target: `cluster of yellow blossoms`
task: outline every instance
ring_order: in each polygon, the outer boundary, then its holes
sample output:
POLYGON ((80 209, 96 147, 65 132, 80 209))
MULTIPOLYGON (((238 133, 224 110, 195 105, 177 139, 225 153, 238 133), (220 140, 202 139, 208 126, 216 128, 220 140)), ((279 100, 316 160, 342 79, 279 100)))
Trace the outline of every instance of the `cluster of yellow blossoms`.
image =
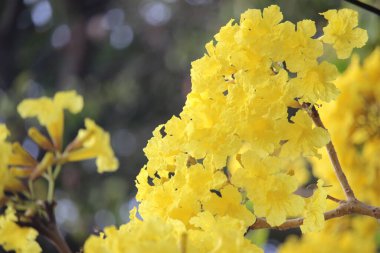
POLYGON ((157 252, 262 252, 243 235, 258 217, 263 218, 272 226, 279 226, 289 217, 304 216, 305 220, 301 228, 303 232, 320 231, 324 225, 323 213, 326 209, 326 189, 322 180, 318 181, 317 188, 308 199, 294 193, 301 185, 296 165, 301 157, 320 157, 318 150, 331 141, 326 129, 315 127, 306 112, 298 109, 301 103, 312 104, 334 100, 339 93, 334 83, 338 73, 334 65, 319 59, 323 54, 323 43, 332 44, 339 58, 347 58, 355 47, 362 47, 367 39, 367 33, 362 29, 356 27, 358 22, 356 12, 347 9, 322 13, 329 22, 322 37, 315 39, 316 27, 312 20, 304 20, 297 23, 281 22, 283 17, 278 6, 271 6, 262 10, 249 10, 242 14, 239 25, 232 20, 215 36, 215 40, 206 45, 207 54, 191 64, 192 90, 179 117, 174 116, 166 124, 158 126, 153 133, 153 137, 144 150, 149 161, 137 177, 139 209, 143 222, 133 217, 131 222, 118 228, 109 227, 99 236, 93 236, 85 243, 85 252, 136 252, 147 252, 153 250, 157 252))
POLYGON ((31 127, 28 132, 29 137, 38 145, 44 154, 40 162, 34 157, 17 142, 12 143, 7 140, 10 133, 4 124, 0 124, 0 208, 7 206, 6 214, 0 216, 0 244, 4 249, 19 252, 40 252, 41 250, 34 240, 38 234, 32 227, 19 227, 18 222, 22 222, 26 226, 33 226, 32 222, 33 216, 43 211, 33 195, 33 182, 39 178, 45 177, 49 184, 49 191, 46 200, 52 203, 54 191, 54 183, 63 165, 69 162, 95 158, 99 173, 117 170, 118 163, 110 146, 110 138, 108 133, 98 126, 90 119, 85 119, 85 129, 81 129, 75 139, 63 149, 64 109, 74 113, 81 112, 83 105, 83 98, 73 91, 57 92, 53 99, 45 97, 37 99, 27 99, 20 103, 18 111, 23 118, 36 117, 41 125, 47 129, 48 137, 35 127, 31 127), (26 180, 30 183, 25 184, 26 180))
MULTIPOLYGON (((380 206, 380 186, 378 180, 380 176, 380 161, 378 157, 380 149, 380 48, 377 48, 364 62, 362 67, 357 56, 353 57, 352 62, 343 75, 339 77, 336 83, 342 94, 332 103, 321 107, 321 115, 331 135, 342 165, 357 197, 372 205, 380 206)), ((281 248, 280 253, 295 252, 341 252, 345 253, 376 252, 376 244, 374 236, 378 229, 378 222, 374 219, 363 217, 345 217, 340 219, 329 221, 321 232, 304 235, 302 240, 291 239, 281 248)), ((316 176, 324 179, 327 184, 331 185, 329 191, 331 195, 341 198, 345 197, 336 178, 336 177, 329 167, 328 155, 323 152, 323 159, 314 161, 314 172, 316 176)), ((335 207, 334 202, 330 202, 331 208, 335 207)))

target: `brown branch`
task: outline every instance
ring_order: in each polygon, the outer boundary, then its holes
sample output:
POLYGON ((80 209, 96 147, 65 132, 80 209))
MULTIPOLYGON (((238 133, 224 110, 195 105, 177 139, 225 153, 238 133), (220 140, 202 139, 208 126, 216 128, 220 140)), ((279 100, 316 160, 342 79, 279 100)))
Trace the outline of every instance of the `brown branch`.
POLYGON ((55 247, 59 253, 73 253, 64 239, 63 239, 61 234, 56 224, 54 210, 55 202, 51 203, 45 202, 44 204, 45 210, 47 213, 47 218, 41 215, 37 215, 32 218, 32 223, 29 225, 34 228, 38 231, 40 235, 42 235, 50 241, 55 247))
MULTIPOLYGON (((356 198, 352 189, 351 186, 350 186, 341 166, 334 146, 331 140, 326 146, 327 151, 331 162, 333 166, 335 173, 346 196, 347 200, 356 200, 356 198)), ((327 130, 322 121, 317 110, 314 105, 310 107, 310 104, 305 103, 301 105, 303 109, 305 109, 313 121, 316 126, 319 127, 323 128, 327 130)))
MULTIPOLYGON (((350 201, 342 201, 339 207, 324 213, 325 220, 327 220, 351 214, 359 214, 376 218, 376 219, 380 219, 380 207, 376 207, 365 204, 357 200, 352 200, 350 201)), ((250 230, 257 229, 270 228, 274 229, 283 230, 294 228, 297 228, 303 224, 304 218, 296 218, 285 221, 282 225, 273 227, 268 223, 265 218, 257 218, 255 223, 248 228, 250 230)))

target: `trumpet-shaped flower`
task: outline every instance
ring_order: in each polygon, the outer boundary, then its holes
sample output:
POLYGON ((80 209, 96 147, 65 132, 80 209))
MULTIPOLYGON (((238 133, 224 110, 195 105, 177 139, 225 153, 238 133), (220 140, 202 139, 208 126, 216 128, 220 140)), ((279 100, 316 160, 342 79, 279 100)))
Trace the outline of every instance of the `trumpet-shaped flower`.
POLYGON ((114 155, 114 153, 110 144, 110 137, 109 133, 105 131, 100 127, 92 120, 87 118, 85 121, 85 125, 86 129, 81 129, 73 143, 74 147, 72 151, 69 151, 67 158, 68 161, 77 161, 89 159, 96 158, 96 163, 99 173, 114 171, 118 168, 119 164, 117 159, 114 155))
POLYGON ((45 97, 43 97, 36 99, 26 99, 18 105, 18 111, 22 118, 34 117, 38 117, 37 118, 41 125, 45 126, 47 129, 56 149, 61 149, 62 143, 63 130, 64 122, 64 111, 65 109, 75 114, 81 111, 83 107, 83 98, 74 91, 57 92, 53 99, 45 97))

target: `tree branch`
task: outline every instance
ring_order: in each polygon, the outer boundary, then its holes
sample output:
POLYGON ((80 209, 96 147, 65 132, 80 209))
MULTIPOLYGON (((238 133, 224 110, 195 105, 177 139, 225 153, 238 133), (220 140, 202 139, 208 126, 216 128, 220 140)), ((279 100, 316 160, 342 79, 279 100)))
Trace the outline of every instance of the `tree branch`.
MULTIPOLYGON (((352 189, 351 186, 350 186, 341 166, 334 146, 331 140, 330 141, 326 146, 327 151, 331 162, 333 166, 335 173, 346 196, 347 200, 356 200, 356 198, 352 189)), ((316 126, 319 127, 323 128, 327 130, 323 123, 315 106, 310 106, 310 104, 305 103, 301 105, 303 109, 305 109, 313 121, 316 126)))
POLYGON ((362 8, 366 10, 371 12, 380 16, 380 10, 375 7, 362 2, 357 0, 343 0, 345 1, 362 8))
MULTIPOLYGON (((325 220, 327 220, 351 214, 359 214, 376 218, 376 219, 380 219, 380 207, 376 207, 365 204, 357 200, 352 200, 350 201, 343 201, 337 208, 324 213, 325 220)), ((248 228, 249 230, 256 229, 270 228, 274 229, 283 230, 294 228, 297 228, 303 224, 304 218, 296 218, 287 220, 283 224, 279 226, 273 227, 267 222, 265 218, 257 218, 255 223, 248 228)))
POLYGON ((34 216, 30 225, 30 226, 34 228, 38 231, 40 235, 42 235, 48 239, 55 247, 60 253, 73 253, 64 239, 63 239, 61 234, 57 226, 54 213, 54 209, 55 203, 44 202, 44 206, 48 216, 47 218, 39 215, 34 216))

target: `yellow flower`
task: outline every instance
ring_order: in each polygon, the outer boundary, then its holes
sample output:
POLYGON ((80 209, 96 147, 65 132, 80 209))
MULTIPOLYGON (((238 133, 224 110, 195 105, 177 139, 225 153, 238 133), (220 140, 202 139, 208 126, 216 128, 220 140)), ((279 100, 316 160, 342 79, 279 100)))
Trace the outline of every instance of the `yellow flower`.
POLYGON ((36 240, 38 233, 37 231, 31 228, 21 227, 17 224, 17 218, 15 214, 15 210, 11 207, 8 207, 6 211, 5 215, 0 216, 0 244, 5 250, 10 251, 14 251, 17 253, 37 253, 42 251, 36 240))
POLYGON ((294 31, 294 25, 289 23, 284 23, 282 29, 283 36, 285 36, 289 39, 283 42, 284 45, 279 45, 283 47, 282 49, 286 55, 285 62, 286 60, 286 67, 292 72, 297 72, 313 67, 317 64, 317 58, 323 54, 323 44, 319 41, 312 38, 315 34, 316 30, 314 21, 308 20, 304 20, 297 23, 297 29, 298 30, 294 31))
POLYGON ((367 32, 363 29, 357 28, 358 22, 358 12, 348 9, 343 9, 341 10, 331 10, 321 13, 328 21, 328 25, 323 28, 324 34, 322 41, 329 44, 332 44, 337 53, 338 58, 343 59, 348 58, 351 54, 353 48, 360 48, 364 46, 368 39, 367 32))
POLYGON ((320 157, 320 154, 318 154, 318 149, 326 145, 330 140, 328 132, 324 129, 320 127, 312 127, 312 121, 306 113, 302 111, 298 111, 296 115, 290 119, 295 123, 285 125, 283 130, 285 139, 287 142, 282 146, 281 151, 281 156, 288 157, 293 157, 297 154, 301 154, 305 156, 315 156, 320 157))
POLYGON ((37 117, 41 125, 45 126, 47 129, 56 149, 60 150, 62 146, 62 141, 64 121, 64 110, 66 109, 72 113, 77 113, 81 111, 83 107, 83 98, 74 91, 65 91, 56 93, 53 99, 43 97, 36 99, 26 99, 19 104, 17 109, 22 118, 37 117))
POLYGON ((77 161, 89 159, 96 158, 96 163, 99 173, 114 171, 118 169, 119 164, 117 159, 114 155, 114 153, 111 146, 109 133, 105 131, 92 120, 87 118, 85 120, 85 125, 86 129, 81 129, 73 143, 72 150, 69 150, 67 157, 67 161, 77 161))
POLYGON ((291 91, 293 96, 299 98, 303 102, 315 103, 319 100, 328 102, 336 98, 339 92, 333 82, 338 75, 338 71, 334 65, 324 61, 320 64, 299 73, 298 72, 297 78, 292 79, 289 83, 291 91))

